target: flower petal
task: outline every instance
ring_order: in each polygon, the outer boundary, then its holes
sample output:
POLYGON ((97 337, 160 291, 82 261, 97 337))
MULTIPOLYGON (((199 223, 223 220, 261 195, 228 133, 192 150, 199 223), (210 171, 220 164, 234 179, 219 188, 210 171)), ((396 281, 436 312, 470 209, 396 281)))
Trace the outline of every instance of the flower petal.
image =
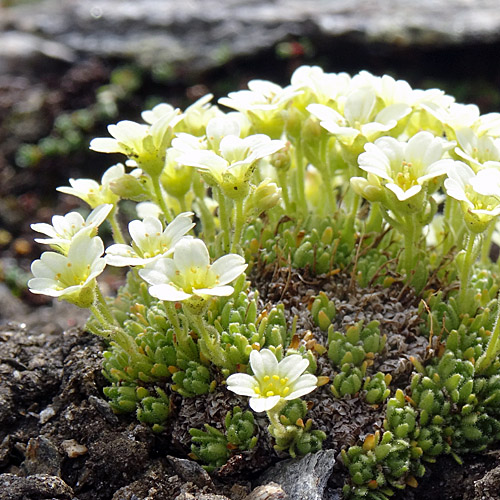
POLYGON ((154 285, 149 288, 149 292, 152 296, 157 298, 161 300, 173 302, 185 300, 191 297, 191 295, 169 284, 161 284, 157 285, 154 285))
POLYGON ((281 396, 278 395, 265 398, 258 398, 252 397, 249 402, 250 407, 257 413, 271 410, 273 408, 277 405, 281 398, 281 396))
POLYGON ((197 289, 193 288, 193 293, 197 295, 224 296, 230 296, 234 291, 234 287, 227 285, 225 286, 218 286, 211 288, 203 288, 197 289))
POLYGON ((293 386, 291 393, 287 395, 284 399, 289 400, 295 399, 300 397, 313 391, 317 388, 317 377, 311 374, 303 374, 300 378, 293 386))
POLYGON ((279 362, 278 369, 278 374, 281 378, 288 377, 288 384, 291 384, 300 377, 305 370, 309 367, 309 361, 298 354, 294 354, 286 357, 279 362))
POLYGON ((217 282, 222 285, 224 285, 231 282, 243 273, 247 267, 247 265, 244 258, 235 254, 230 254, 221 257, 213 263, 210 269, 217 277, 217 282))
POLYGON ((208 250, 204 242, 198 239, 186 239, 182 239, 176 244, 173 259, 176 267, 180 274, 188 274, 191 267, 205 269, 209 269, 209 255, 208 250))

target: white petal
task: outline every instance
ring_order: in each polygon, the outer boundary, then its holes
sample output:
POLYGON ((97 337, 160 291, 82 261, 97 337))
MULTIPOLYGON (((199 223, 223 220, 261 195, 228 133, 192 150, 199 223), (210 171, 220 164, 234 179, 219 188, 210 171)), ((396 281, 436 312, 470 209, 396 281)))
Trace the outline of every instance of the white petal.
POLYGON ((470 207, 474 206, 467 197, 464 190, 463 185, 462 185, 454 179, 448 178, 444 180, 444 186, 448 195, 457 200, 466 202, 470 207))
POLYGON ((435 162, 429 165, 426 169, 426 174, 422 176, 417 179, 420 184, 432 178, 437 177, 441 175, 447 174, 450 169, 454 167, 454 160, 448 159, 444 159, 435 162))
POLYGON ((349 124, 353 125, 357 122, 363 124, 371 121, 371 115, 376 102, 375 92, 369 88, 363 88, 355 91, 350 94, 347 99, 344 108, 344 115, 349 124))
POLYGON ((36 223, 30 225, 31 229, 32 229, 37 232, 44 234, 50 237, 54 238, 58 236, 58 233, 57 233, 52 225, 45 223, 36 223))
POLYGON ((227 161, 216 154, 215 152, 206 150, 194 150, 182 156, 177 160, 181 164, 196 167, 205 170, 212 170, 216 172, 223 172, 229 165, 227 161))
POLYGON ((42 294, 54 297, 59 297, 64 293, 63 290, 56 290, 57 283, 53 280, 46 278, 33 278, 28 281, 28 286, 31 292, 35 294, 42 294))
POLYGON ((134 145, 137 141, 141 141, 146 135, 148 130, 147 126, 128 120, 124 120, 119 122, 115 125, 108 125, 108 132, 120 142, 124 144, 130 145, 134 145))
POLYGON ((189 298, 193 295, 188 294, 181 290, 171 285, 167 284, 161 284, 159 285, 154 285, 149 288, 149 292, 152 296, 165 301, 181 301, 189 298))
POLYGON ((98 226, 105 220, 113 208, 113 204, 103 204, 98 206, 91 212, 87 218, 86 223, 98 226))
POLYGON ((297 382, 293 385, 292 392, 285 397, 286 400, 290 400, 295 399, 309 393, 313 391, 317 388, 317 377, 311 374, 303 374, 297 382))
POLYGON ((139 274, 148 284, 155 285, 166 284, 170 282, 175 275, 176 269, 172 259, 163 257, 157 260, 153 264, 149 264, 146 268, 139 270, 139 274))
POLYGON ((228 389, 238 394, 252 397, 256 395, 255 388, 259 386, 255 378, 247 374, 240 373, 236 373, 229 376, 226 381, 228 389))
POLYGON ((192 221, 193 212, 185 212, 180 214, 168 225, 163 234, 164 238, 168 239, 171 247, 172 247, 191 229, 196 225, 192 221))
MULTIPOLYGON (((306 109, 314 116, 323 122, 328 122, 328 124, 334 124, 338 126, 342 126, 346 124, 344 117, 339 113, 333 109, 325 105, 319 104, 309 104, 306 109)), ((328 128, 324 125, 321 125, 326 128, 328 128)))
POLYGON ((218 286, 211 288, 202 288, 198 289, 194 288, 192 290, 194 294, 202 296, 206 295, 215 296, 230 296, 234 291, 234 287, 227 285, 225 286, 218 286))
POLYGON ((231 282, 243 273, 247 267, 247 265, 244 258, 235 254, 231 254, 220 257, 213 263, 210 269, 216 275, 219 284, 223 285, 231 282))
POLYGON ((252 409, 257 412, 269 411, 277 405, 281 398, 278 394, 276 396, 256 398, 254 397, 250 399, 249 404, 252 409))
POLYGON ((113 181, 125 175, 125 168, 123 164, 119 163, 112 166, 107 169, 104 173, 101 179, 102 186, 108 186, 113 181))
POLYGON ((177 269, 181 274, 185 274, 192 267, 194 267, 208 270, 209 266, 209 255, 208 250, 204 242, 198 239, 188 239, 186 238, 179 241, 175 247, 174 256, 174 262, 177 269))
POLYGON ((307 369, 309 365, 309 361, 301 356, 296 354, 285 357, 283 360, 281 360, 278 366, 278 375, 282 378, 288 377, 288 383, 291 384, 302 375, 303 372, 307 369))
POLYGON ((108 138, 94 138, 90 143, 90 149, 97 152, 110 153, 123 153, 123 148, 121 147, 116 139, 108 138))
POLYGON ((405 201, 419 193, 422 190, 422 186, 417 184, 418 185, 411 186, 408 190, 404 191, 401 187, 393 183, 388 183, 384 186, 395 194, 399 201, 405 201))
POLYGON ((268 349, 263 349, 260 351, 252 350, 250 354, 250 364, 256 378, 260 380, 267 375, 271 376, 278 373, 278 362, 275 355, 268 349))

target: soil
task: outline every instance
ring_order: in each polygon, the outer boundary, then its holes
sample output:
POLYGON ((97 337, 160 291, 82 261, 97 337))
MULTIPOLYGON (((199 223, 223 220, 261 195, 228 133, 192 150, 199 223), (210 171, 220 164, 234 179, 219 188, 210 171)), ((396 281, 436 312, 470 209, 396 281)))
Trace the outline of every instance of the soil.
MULTIPOLYGON (((114 415, 101 391, 107 383, 101 373, 103 344, 98 338, 83 331, 84 312, 61 303, 26 314, 24 323, 5 322, 0 331, 0 500, 27 500, 56 499, 100 500, 227 499, 240 500, 285 498, 281 488, 250 491, 258 486, 260 474, 278 458, 265 442, 266 453, 250 456, 224 467, 210 477, 196 462, 186 459, 185 430, 207 421, 207 407, 212 418, 218 419, 218 408, 229 403, 245 406, 245 401, 224 401, 228 391, 185 400, 167 431, 157 435, 147 426, 139 423, 133 415, 114 415)), ((492 450, 484 454, 463 457, 464 464, 460 466, 452 457, 444 457, 429 466, 417 489, 406 488, 395 499, 435 499, 437 495, 446 500, 500 499, 500 452, 492 450)), ((370 431, 380 420, 380 416, 358 411, 363 402, 355 397, 333 406, 320 395, 312 396, 314 406, 310 413, 316 426, 330 433, 324 447, 338 449, 370 431)), ((355 308, 347 301, 345 277, 329 284, 319 283, 324 290, 336 293, 339 322, 353 320, 352 316, 362 314, 370 320, 382 306, 385 317, 391 318, 388 296, 382 301, 381 290, 375 290, 369 302, 355 308)), ((411 326, 412 300, 410 296, 404 308, 385 323, 386 331, 391 320, 395 324, 387 342, 412 355, 425 356, 426 344, 408 333, 415 328, 411 326), (407 334, 403 336, 400 323, 409 324, 407 334)), ((284 301, 289 310, 296 312, 300 295, 305 302, 311 290, 311 279, 295 274, 287 280, 289 289, 284 301)), ((410 369, 406 364, 407 357, 401 356, 402 366, 392 364, 390 356, 377 368, 392 373, 399 372, 399 385, 405 386, 410 369)), ((335 468, 323 498, 337 498, 345 477, 341 467, 335 468)), ((263 291, 263 299, 270 300, 277 294, 283 295, 283 280, 276 275, 273 284, 263 291)), ((259 422, 262 432, 266 422, 259 422)))

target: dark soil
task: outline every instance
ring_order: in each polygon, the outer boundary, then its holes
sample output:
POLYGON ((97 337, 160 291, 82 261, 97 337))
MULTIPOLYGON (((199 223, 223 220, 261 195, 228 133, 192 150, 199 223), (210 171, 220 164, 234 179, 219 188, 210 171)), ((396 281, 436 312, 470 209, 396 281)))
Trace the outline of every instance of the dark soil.
MULTIPOLYGON (((114 415, 101 392, 106 383, 101 373, 102 351, 105 347, 99 339, 83 332, 81 328, 67 326, 76 322, 82 325, 84 318, 82 310, 59 304, 26 315, 24 324, 6 322, 0 330, 0 467, 0 500, 76 499, 81 500, 130 499, 171 500, 192 499, 284 499, 282 489, 250 492, 258 485, 260 474, 278 458, 264 435, 265 419, 258 420, 262 452, 234 461, 210 477, 195 461, 185 460, 189 447, 187 429, 222 420, 228 405, 247 403, 225 391, 189 399, 178 398, 176 414, 162 434, 154 434, 148 426, 137 423, 133 415, 114 415)), ((377 369, 400 374, 396 386, 405 386, 411 369, 407 357, 411 354, 424 358, 427 348, 425 339, 414 335, 418 320, 413 320, 415 299, 407 295, 405 306, 376 289, 364 305, 357 289, 349 290, 349 282, 344 275, 328 282, 295 274, 285 282, 278 275, 262 294, 263 300, 276 300, 276 294, 283 296, 286 307, 294 314, 305 308, 300 306, 318 285, 337 298, 339 324, 364 317, 368 320, 383 314, 391 352, 377 369), (283 293, 284 283, 288 283, 288 293, 283 293)), ((460 465, 450 457, 445 457, 428 466, 426 475, 417 489, 408 488, 395 497, 399 499, 461 499, 472 500, 500 498, 500 453, 493 451, 480 455, 463 457, 464 464, 460 465)), ((383 408, 375 410, 356 397, 337 400, 322 395, 323 387, 309 398, 315 404, 310 413, 317 426, 330 434, 324 447, 336 449, 351 444, 380 424, 383 408)), ((336 467, 323 498, 336 498, 345 478, 342 467, 336 467)), ((306 315, 299 319, 300 329, 304 332, 306 315)))

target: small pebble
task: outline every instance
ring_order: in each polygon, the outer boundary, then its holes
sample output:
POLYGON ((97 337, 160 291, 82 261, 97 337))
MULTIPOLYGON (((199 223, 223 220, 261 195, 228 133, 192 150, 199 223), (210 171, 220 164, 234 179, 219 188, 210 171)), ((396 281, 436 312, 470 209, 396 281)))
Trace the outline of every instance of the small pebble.
POLYGON ((53 417, 56 413, 53 407, 49 406, 39 413, 39 420, 41 424, 44 424, 53 417))
POLYGON ((70 440, 66 440, 61 443, 61 445, 66 454, 70 458, 75 458, 82 455, 86 454, 88 452, 88 448, 86 446, 79 444, 76 440, 72 439, 70 440))

